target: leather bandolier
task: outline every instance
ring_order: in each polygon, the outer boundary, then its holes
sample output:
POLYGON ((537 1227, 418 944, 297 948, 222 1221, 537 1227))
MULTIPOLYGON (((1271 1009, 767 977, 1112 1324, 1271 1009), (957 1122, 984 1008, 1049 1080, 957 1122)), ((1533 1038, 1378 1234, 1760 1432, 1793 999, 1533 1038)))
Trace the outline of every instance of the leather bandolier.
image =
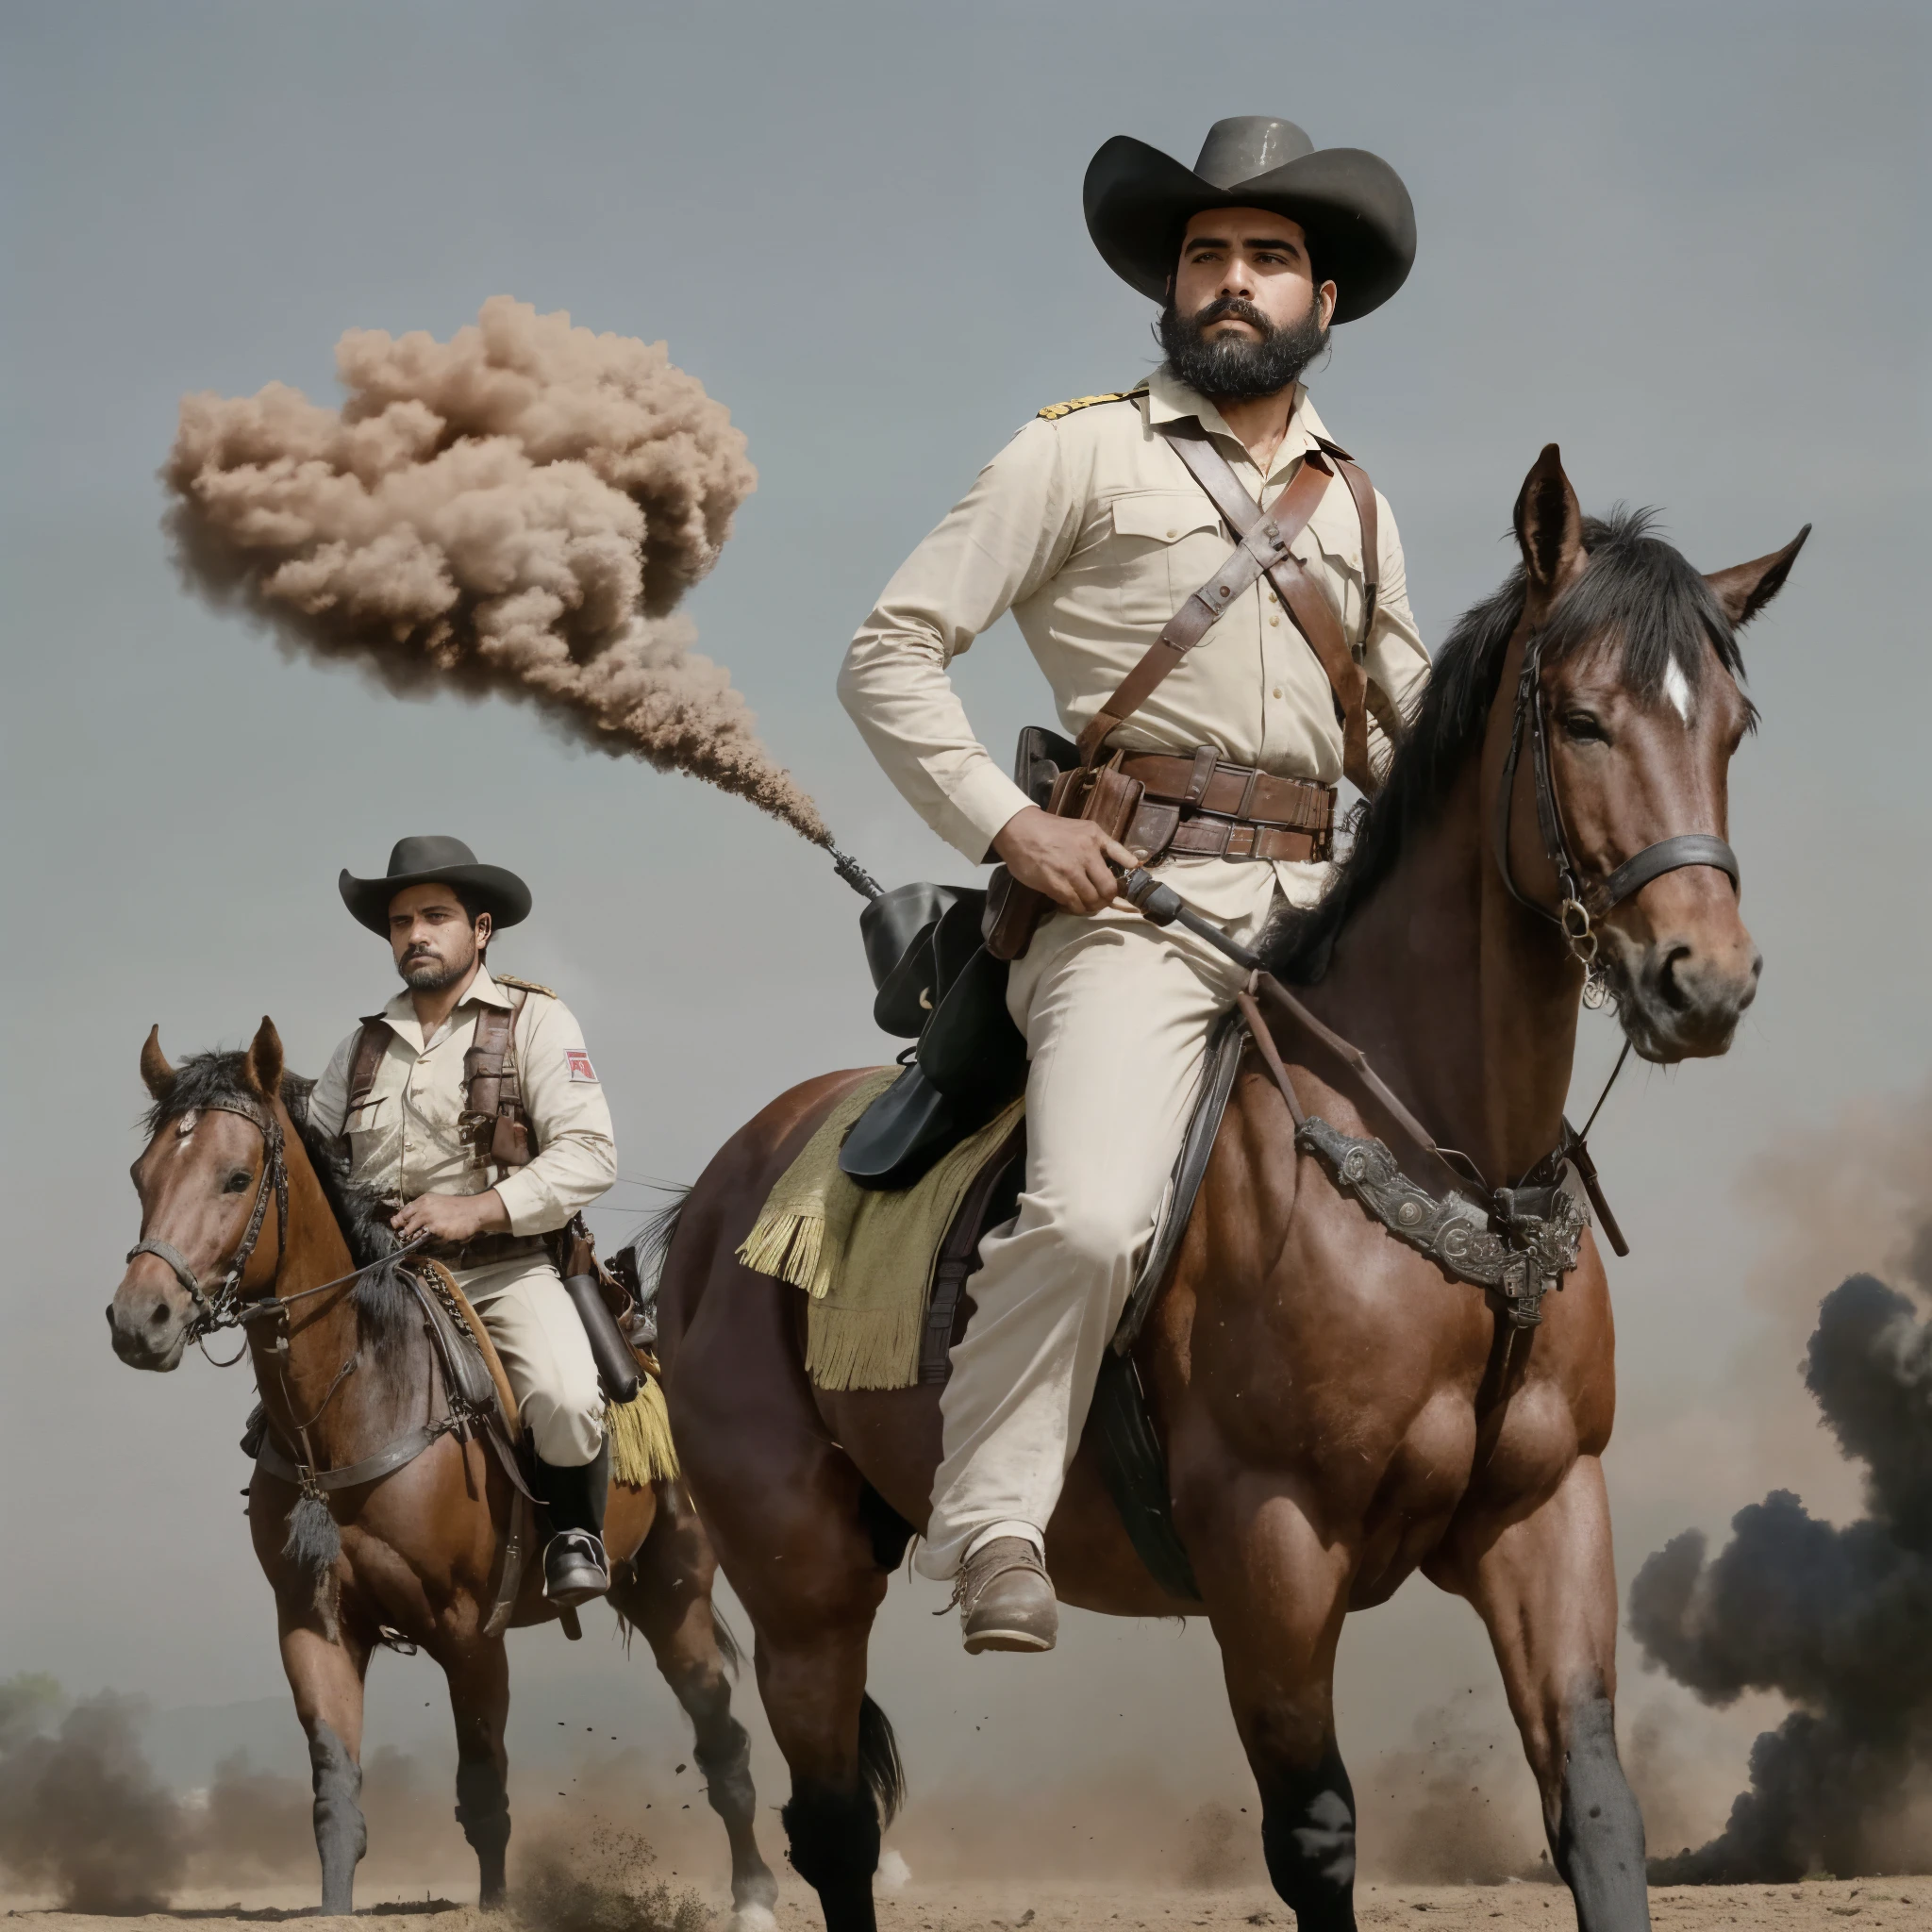
MULTIPOLYGON (((1365 794, 1378 789, 1368 750, 1370 715, 1391 740, 1402 728, 1397 707, 1369 677, 1363 662, 1379 596, 1378 513, 1372 481, 1341 447, 1322 438, 1271 508, 1256 503, 1197 420, 1187 419, 1157 425, 1236 537, 1236 546, 1219 571, 1188 598, 1073 744, 1037 727, 1023 735, 1018 780, 1035 803, 1058 816, 1091 819, 1151 864, 1170 856, 1304 862, 1330 857, 1336 789, 1224 761, 1211 744, 1198 747, 1191 757, 1126 751, 1107 755, 1108 741, 1198 644, 1235 599, 1265 577, 1325 673, 1342 730, 1344 774, 1365 794), (1338 477, 1349 492, 1361 528, 1364 619, 1352 647, 1335 609, 1290 547, 1338 477)), ((1049 902, 997 867, 990 885, 985 940, 995 958, 1022 958, 1049 902)))

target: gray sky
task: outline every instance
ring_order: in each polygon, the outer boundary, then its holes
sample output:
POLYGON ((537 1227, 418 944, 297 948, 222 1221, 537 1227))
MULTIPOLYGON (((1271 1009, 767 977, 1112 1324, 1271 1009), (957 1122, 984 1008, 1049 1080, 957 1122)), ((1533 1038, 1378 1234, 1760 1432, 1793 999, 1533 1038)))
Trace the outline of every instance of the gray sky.
MULTIPOLYGON (((332 401, 331 347, 348 325, 451 332, 497 291, 670 346, 745 429, 761 480, 715 574, 686 606, 844 842, 885 880, 966 876, 873 769, 832 695, 841 647, 889 573, 1011 431, 1043 403, 1132 382, 1152 362, 1148 310, 1094 257, 1078 215, 1080 172, 1102 139, 1130 131, 1189 160, 1213 118, 1273 111, 1393 161, 1414 192, 1422 245, 1409 285, 1309 377, 1327 424, 1374 473, 1402 522, 1414 608, 1431 643, 1506 570, 1507 507, 1540 445, 1556 439, 1587 508, 1645 501, 1707 569, 1759 554, 1817 525, 1790 586, 1745 642, 1764 726, 1735 765, 1733 824, 1765 989, 1728 1059, 1628 1081, 1600 1129, 1598 1158, 1636 1254, 1613 1271, 1623 1407, 1611 1464, 1623 1576, 1677 1527, 1721 1524, 1776 1479, 1830 1484, 1790 1363, 1824 1278, 1790 1279, 1789 1187, 1749 1192, 1754 1164, 1855 1104, 1880 1120, 1924 1080, 1928 672, 1918 615, 1925 539, 1927 15, 1908 5, 1022 6, 24 6, 0 8, 7 379, 0 454, 5 600, 9 1226, 0 1426, 9 1559, 0 1576, 0 1666, 147 1690, 168 1707, 282 1697, 270 1607, 238 1515, 245 1371, 139 1377, 111 1359, 100 1314, 132 1236, 138 1044, 156 1019, 171 1053, 242 1041, 268 1010, 306 1071, 390 988, 388 960, 336 900, 337 868, 379 869, 398 834, 447 829, 531 878, 539 908, 502 963, 560 988, 580 1015, 616 1107, 623 1173, 685 1178, 768 1096, 815 1070, 881 1058, 847 892, 818 854, 735 801, 562 745, 525 710, 386 699, 350 673, 318 671, 182 593, 164 557, 157 472, 184 391, 246 393, 277 377, 332 401)), ((875 1646, 874 1687, 899 1720, 916 1785, 1142 1758, 1192 1790, 1241 1790, 1208 1633, 1075 1623, 1058 1658, 1022 1668, 962 1659, 927 1591, 895 1582, 875 1646)), ((1419 1711, 1491 1674, 1469 1614, 1418 1582, 1349 1631, 1341 1693, 1344 1746, 1357 1760, 1407 1738, 1419 1711)), ((622 1691, 675 1748, 668 1697, 603 1642, 515 1644, 520 1723, 622 1691)), ((1044 691, 1009 624, 958 668, 981 734, 1001 757, 1044 691)), ((1881 1259, 1915 1180, 1815 1260, 1881 1259)), ((375 1672, 374 1736, 432 1693, 417 1664, 375 1672)), ((1737 1779, 1737 1730, 1693 1716, 1684 1735, 1737 1779)), ((1589 1026, 1579 1087, 1613 1052, 1608 1021, 1589 1026)))

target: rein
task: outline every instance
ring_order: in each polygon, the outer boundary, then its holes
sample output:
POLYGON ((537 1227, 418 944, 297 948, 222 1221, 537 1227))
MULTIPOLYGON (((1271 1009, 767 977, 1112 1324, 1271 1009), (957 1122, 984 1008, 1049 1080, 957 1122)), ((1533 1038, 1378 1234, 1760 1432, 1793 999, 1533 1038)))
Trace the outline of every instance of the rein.
POLYGON ((1740 880, 1739 862, 1729 843, 1716 834, 1696 832, 1673 835, 1647 846, 1602 878, 1584 879, 1572 853, 1552 774, 1541 675, 1542 636, 1538 634, 1525 645, 1514 705, 1511 733, 1499 787, 1494 832, 1494 858, 1506 888, 1517 902, 1559 927, 1570 954, 1586 968, 1585 1004, 1599 1008, 1608 996, 1593 923, 1657 877, 1674 870, 1706 866, 1725 872, 1737 891, 1740 880), (1515 775, 1527 740, 1539 829, 1546 854, 1556 872, 1560 900, 1554 912, 1524 892, 1514 876, 1510 856, 1515 775))

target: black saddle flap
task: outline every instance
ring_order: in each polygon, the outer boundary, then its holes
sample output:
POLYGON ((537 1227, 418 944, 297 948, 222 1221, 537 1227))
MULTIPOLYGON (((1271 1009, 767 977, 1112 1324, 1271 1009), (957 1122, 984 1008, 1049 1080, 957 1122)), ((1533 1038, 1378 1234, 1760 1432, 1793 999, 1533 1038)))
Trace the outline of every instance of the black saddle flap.
POLYGON ((907 1067, 895 1082, 874 1101, 848 1134, 840 1153, 840 1170, 863 1189, 881 1191, 908 1188, 922 1177, 944 1153, 981 1122, 966 1105, 938 1091, 916 1064, 907 1067))
POLYGON ((1035 806, 1047 808, 1055 781, 1062 771, 1072 769, 1083 762, 1076 743, 1043 726, 1026 726, 1020 732, 1014 764, 1014 779, 1035 806))
POLYGON ((960 917, 973 909, 962 904, 941 921, 933 948, 943 970, 949 937, 958 947, 972 947, 944 983, 944 989, 920 1038, 916 1060, 929 1081, 942 1092, 970 1102, 989 1097, 1000 1105, 1023 1090, 1026 1074, 1025 1042, 1007 1009, 1008 962, 993 958, 979 940, 976 925, 960 917))

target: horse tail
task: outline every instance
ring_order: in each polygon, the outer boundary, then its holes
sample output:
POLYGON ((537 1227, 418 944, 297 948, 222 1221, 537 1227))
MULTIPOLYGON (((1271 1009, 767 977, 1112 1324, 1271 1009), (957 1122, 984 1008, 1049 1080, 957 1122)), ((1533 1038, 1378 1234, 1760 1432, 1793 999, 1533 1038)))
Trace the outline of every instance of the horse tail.
POLYGON ((653 1306, 659 1287, 663 1266, 692 1189, 689 1184, 659 1184, 672 1198, 641 1222, 622 1253, 628 1252, 635 1273, 640 1307, 648 1309, 653 1306))
POLYGON ((725 1670, 734 1680, 740 1675, 743 1658, 742 1649, 734 1632, 714 1599, 711 1605, 711 1617, 713 1636, 725 1670))
POLYGON ((890 1824, 905 1800, 906 1789, 904 1767, 891 1723, 879 1705, 866 1692, 861 1699, 858 1728, 859 1773, 877 1807, 881 1828, 890 1824))

